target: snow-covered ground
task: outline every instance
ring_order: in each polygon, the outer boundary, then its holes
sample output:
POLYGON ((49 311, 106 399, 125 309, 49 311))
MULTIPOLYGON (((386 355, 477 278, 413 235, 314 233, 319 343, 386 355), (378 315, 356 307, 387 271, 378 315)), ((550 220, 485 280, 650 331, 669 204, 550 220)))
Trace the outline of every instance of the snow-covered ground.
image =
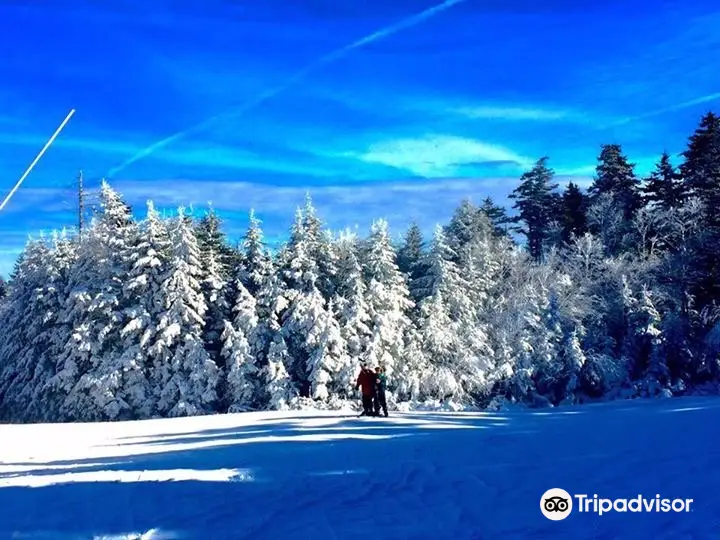
POLYGON ((108 424, 0 425, 0 538, 67 539, 93 538, 302 539, 525 539, 720 539, 720 398, 686 398, 669 400, 620 402, 562 409, 503 413, 405 413, 389 418, 362 418, 330 412, 254 413, 108 424), (549 521, 540 510, 541 495, 551 487, 599 498, 646 498, 693 499, 689 512, 591 513, 578 511, 578 498, 566 520, 549 521))

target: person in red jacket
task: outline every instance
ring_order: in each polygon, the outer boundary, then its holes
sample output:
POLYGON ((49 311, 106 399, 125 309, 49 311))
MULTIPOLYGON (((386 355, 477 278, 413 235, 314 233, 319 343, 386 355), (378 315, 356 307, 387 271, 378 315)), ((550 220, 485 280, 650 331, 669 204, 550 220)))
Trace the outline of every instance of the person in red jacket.
POLYGON ((356 384, 356 388, 361 388, 362 394, 362 401, 363 411, 360 416, 374 415, 373 402, 375 397, 376 381, 376 375, 369 367, 367 363, 363 363, 356 384))

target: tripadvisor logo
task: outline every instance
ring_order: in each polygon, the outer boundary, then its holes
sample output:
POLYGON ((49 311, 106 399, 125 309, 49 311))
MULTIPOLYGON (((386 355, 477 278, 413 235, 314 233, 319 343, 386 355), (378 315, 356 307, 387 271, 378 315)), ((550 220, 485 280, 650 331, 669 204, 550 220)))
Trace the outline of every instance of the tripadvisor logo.
POLYGON ((641 495, 630 498, 624 498, 610 499, 598 497, 598 495, 576 494, 572 496, 565 490, 558 488, 552 488, 543 494, 540 501, 540 508, 543 515, 548 519, 555 521, 563 520, 568 517, 575 507, 579 513, 594 513, 600 515, 612 512, 625 513, 640 513, 647 512, 651 513, 690 512, 693 499, 675 498, 677 499, 662 498, 659 494, 652 498, 647 498, 641 495))
POLYGON ((558 488, 552 488, 544 493, 541 498, 540 505, 541 511, 546 518, 555 521, 563 520, 572 512, 573 504, 573 500, 569 493, 562 489, 558 488))

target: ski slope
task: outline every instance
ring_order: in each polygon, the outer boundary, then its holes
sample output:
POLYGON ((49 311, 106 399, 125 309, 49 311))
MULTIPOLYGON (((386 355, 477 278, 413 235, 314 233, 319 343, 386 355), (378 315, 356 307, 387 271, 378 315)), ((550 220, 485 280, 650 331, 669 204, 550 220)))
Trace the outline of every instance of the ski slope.
POLYGON ((652 401, 628 401, 568 408, 496 413, 412 412, 386 418, 361 418, 327 411, 271 412, 106 424, 0 425, 0 538, 55 539, 113 538, 282 539, 585 539, 720 539, 720 398, 686 398, 652 401), (693 499, 688 512, 599 513, 572 511, 565 520, 549 521, 540 510, 541 495, 551 487, 607 499, 645 497, 693 499))

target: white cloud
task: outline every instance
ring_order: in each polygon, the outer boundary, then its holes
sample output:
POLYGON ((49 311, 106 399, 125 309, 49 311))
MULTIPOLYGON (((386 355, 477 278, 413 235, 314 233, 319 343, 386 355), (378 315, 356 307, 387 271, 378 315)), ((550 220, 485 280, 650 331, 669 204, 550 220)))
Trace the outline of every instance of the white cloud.
POLYGON ((512 162, 522 169, 532 165, 533 160, 500 146, 473 139, 443 135, 418 138, 394 139, 373 144, 363 153, 355 154, 355 157, 365 162, 381 164, 405 170, 422 177, 431 178, 449 177, 458 175, 460 169, 469 165, 487 162, 512 162))
POLYGON ((571 111, 517 106, 481 105, 477 106, 469 106, 453 108, 449 111, 471 119, 483 119, 517 121, 545 121, 576 120, 582 117, 571 111))

